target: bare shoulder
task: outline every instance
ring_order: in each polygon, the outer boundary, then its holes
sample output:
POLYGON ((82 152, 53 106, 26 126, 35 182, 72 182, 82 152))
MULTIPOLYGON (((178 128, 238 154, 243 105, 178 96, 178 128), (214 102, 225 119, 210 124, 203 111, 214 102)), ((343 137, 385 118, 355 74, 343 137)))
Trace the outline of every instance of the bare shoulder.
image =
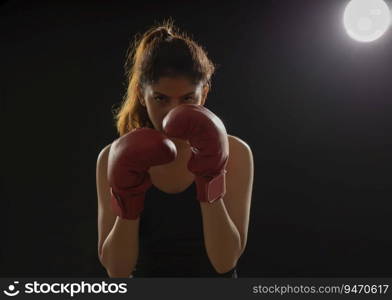
MULTIPOLYGON (((109 153, 111 145, 112 144, 107 144, 99 153, 97 159, 97 163, 96 168, 97 166, 97 172, 99 172, 102 170, 107 168, 107 165, 109 153)), ((101 173, 103 173, 102 171, 101 173)))
POLYGON ((98 157, 98 161, 105 160, 106 158, 106 161, 110 150, 111 144, 109 144, 107 145, 99 152, 98 157))
POLYGON ((97 190, 99 207, 106 211, 108 207, 110 195, 110 189, 108 180, 107 175, 108 163, 108 159, 111 143, 102 149, 98 155, 96 166, 96 186, 97 190))
POLYGON ((96 167, 96 174, 97 186, 99 197, 104 192, 101 192, 107 190, 107 176, 108 158, 111 145, 112 144, 109 144, 104 147, 99 153, 97 158, 96 167))
POLYGON ((238 155, 243 156, 247 156, 252 155, 252 152, 250 146, 244 141, 238 137, 232 135, 228 135, 229 147, 230 155, 234 155, 236 156, 238 155))
POLYGON ((229 147, 229 157, 226 169, 229 173, 228 176, 237 176, 240 174, 237 172, 248 172, 253 173, 253 164, 254 164, 252 151, 249 145, 244 141, 238 137, 232 135, 228 135, 229 147))

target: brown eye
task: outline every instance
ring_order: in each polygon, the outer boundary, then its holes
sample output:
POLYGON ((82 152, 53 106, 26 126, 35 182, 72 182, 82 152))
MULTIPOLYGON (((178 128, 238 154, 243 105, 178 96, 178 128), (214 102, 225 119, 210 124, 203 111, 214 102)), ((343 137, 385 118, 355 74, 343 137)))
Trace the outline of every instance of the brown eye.
POLYGON ((162 96, 155 96, 154 99, 155 100, 158 102, 162 102, 164 99, 164 97, 162 96))

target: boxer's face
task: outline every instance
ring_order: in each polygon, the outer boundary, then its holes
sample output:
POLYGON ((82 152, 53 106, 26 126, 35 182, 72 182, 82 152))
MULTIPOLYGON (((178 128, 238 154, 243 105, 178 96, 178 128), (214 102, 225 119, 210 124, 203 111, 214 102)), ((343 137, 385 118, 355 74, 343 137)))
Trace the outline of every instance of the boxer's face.
POLYGON ((178 105, 185 104, 191 104, 204 105, 208 91, 208 87, 203 87, 202 82, 195 85, 188 78, 182 77, 161 77, 158 82, 146 86, 142 92, 144 98, 140 100, 142 105, 146 107, 150 119, 156 129, 162 132, 162 120, 169 111, 178 105))

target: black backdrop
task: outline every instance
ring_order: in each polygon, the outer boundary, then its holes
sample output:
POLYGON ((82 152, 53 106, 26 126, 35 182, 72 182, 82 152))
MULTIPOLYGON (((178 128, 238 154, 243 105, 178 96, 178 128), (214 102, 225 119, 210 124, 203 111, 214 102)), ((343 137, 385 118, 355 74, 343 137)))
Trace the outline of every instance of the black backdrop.
POLYGON ((239 277, 280 276, 392 276, 391 199, 392 194, 391 177, 392 158, 391 125, 392 32, 374 43, 362 44, 349 39, 342 28, 342 15, 346 1, 270 1, 251 2, 175 1, 74 1, 3 1, 0 7, 0 85, 2 132, 0 276, 107 276, 97 258, 97 201, 95 181, 96 158, 100 150, 117 137, 111 110, 120 102, 125 89, 124 65, 126 52, 136 33, 141 33, 156 22, 172 16, 176 25, 190 34, 205 47, 211 59, 218 65, 206 106, 223 120, 229 133, 242 139, 252 147, 255 163, 255 178, 247 249, 239 262, 239 277))

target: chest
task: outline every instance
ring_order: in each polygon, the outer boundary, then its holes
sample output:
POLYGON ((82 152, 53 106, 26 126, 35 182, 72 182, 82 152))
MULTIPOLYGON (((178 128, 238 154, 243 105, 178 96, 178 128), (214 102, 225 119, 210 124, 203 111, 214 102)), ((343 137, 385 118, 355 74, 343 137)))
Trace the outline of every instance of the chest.
POLYGON ((188 160, 188 156, 186 156, 178 161, 172 164, 151 167, 148 172, 150 176, 153 185, 160 190, 168 194, 179 193, 183 191, 193 183, 195 177, 194 174, 189 171, 187 167, 188 160))

